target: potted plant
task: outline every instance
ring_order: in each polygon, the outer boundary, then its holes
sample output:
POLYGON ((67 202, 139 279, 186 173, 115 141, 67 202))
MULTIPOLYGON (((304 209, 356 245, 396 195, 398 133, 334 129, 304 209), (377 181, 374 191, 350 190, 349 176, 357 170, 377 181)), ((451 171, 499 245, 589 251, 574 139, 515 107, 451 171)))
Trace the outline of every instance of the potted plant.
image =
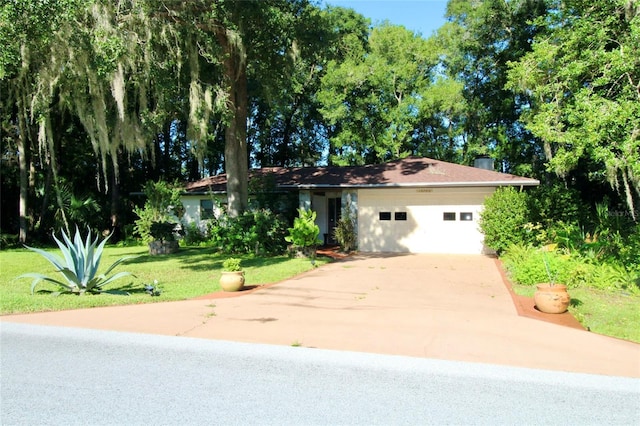
POLYGON ((179 249, 179 245, 177 240, 175 237, 175 231, 176 223, 168 222, 153 222, 150 228, 150 234, 153 239, 148 243, 149 247, 149 251, 151 255, 169 254, 177 252, 179 249))
POLYGON ((549 283, 541 283, 536 285, 537 289, 534 294, 534 301, 537 309, 545 313, 558 314, 566 312, 570 303, 570 296, 567 291, 566 285, 555 283, 558 274, 552 275, 548 259, 547 260, 546 252, 550 248, 545 248, 543 252, 543 260, 546 272, 549 279, 549 283))
POLYGON ((229 258, 223 261, 223 270, 220 279, 220 285, 224 291, 240 291, 244 285, 245 280, 244 273, 241 269, 241 260, 237 258, 229 258))
POLYGON ((133 210, 140 217, 135 222, 135 230, 149 246, 150 255, 169 254, 177 252, 179 247, 176 237, 176 229, 184 212, 184 207, 180 200, 180 190, 175 186, 162 181, 157 182, 149 182, 144 186, 144 191, 147 198, 143 208, 137 207, 133 210))

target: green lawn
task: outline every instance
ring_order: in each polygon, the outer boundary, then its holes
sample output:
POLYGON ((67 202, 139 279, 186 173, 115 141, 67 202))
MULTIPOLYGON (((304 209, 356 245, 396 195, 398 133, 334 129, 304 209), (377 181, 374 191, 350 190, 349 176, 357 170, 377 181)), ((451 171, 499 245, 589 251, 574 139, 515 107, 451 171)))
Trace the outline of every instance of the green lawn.
MULTIPOLYGON (((41 256, 25 249, 0 251, 0 314, 48 311, 114 305, 148 303, 175 300, 183 300, 214 292, 221 291, 218 282, 223 262, 228 256, 216 254, 212 249, 196 247, 190 248, 181 248, 177 254, 166 256, 148 256, 146 246, 117 248, 107 246, 101 264, 101 272, 122 256, 141 256, 124 263, 117 267, 114 272, 127 271, 133 273, 136 277, 126 277, 109 284, 105 289, 129 291, 130 296, 121 296, 105 294, 76 296, 70 295, 53 296, 48 292, 58 290, 55 285, 41 281, 36 288, 36 294, 31 296, 30 289, 32 280, 28 278, 14 280, 17 276, 29 272, 37 272, 53 277, 62 278, 52 265, 41 256), (163 293, 157 297, 152 297, 144 291, 144 285, 152 282, 156 279, 163 293)), ((255 258, 244 256, 242 265, 246 278, 245 285, 261 285, 281 281, 313 268, 310 261, 306 259, 283 256, 263 258, 255 258)), ((318 258, 316 264, 325 264, 328 258, 318 258)), ((51 249, 52 253, 60 254, 59 250, 51 249)))
MULTIPOLYGON (((569 310, 581 323, 584 327, 593 332, 640 343, 640 295, 617 291, 607 291, 585 287, 569 288, 568 291, 571 297, 571 303, 569 310)), ((513 285, 513 289, 518 294, 533 297, 535 286, 513 285)))

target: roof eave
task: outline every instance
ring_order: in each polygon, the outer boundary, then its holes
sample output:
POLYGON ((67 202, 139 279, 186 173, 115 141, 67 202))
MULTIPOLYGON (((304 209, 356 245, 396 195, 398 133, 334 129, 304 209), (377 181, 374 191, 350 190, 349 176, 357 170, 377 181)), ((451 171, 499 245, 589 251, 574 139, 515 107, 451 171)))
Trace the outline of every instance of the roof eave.
POLYGON ((340 184, 336 185, 328 184, 298 184, 278 185, 279 188, 316 189, 345 188, 397 188, 401 187, 408 188, 439 187, 445 188, 448 187, 490 187, 513 186, 537 186, 541 183, 537 180, 515 180, 511 181, 488 181, 466 182, 442 182, 420 183, 400 183, 378 184, 340 184))

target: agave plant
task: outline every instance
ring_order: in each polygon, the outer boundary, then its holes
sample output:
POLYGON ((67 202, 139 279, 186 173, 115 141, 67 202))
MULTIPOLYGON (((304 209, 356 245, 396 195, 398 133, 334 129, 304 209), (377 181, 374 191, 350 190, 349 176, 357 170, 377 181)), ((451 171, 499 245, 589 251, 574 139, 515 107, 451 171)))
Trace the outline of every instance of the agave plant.
POLYGON ((61 231, 64 242, 59 240, 53 233, 54 239, 62 252, 64 259, 40 249, 26 246, 26 248, 41 255, 51 263, 64 277, 64 281, 53 278, 37 273, 26 273, 16 278, 34 278, 31 287, 31 291, 33 295, 36 285, 41 281, 47 281, 59 285, 64 293, 83 294, 87 292, 92 293, 128 294, 127 292, 110 290, 103 290, 104 286, 120 278, 134 275, 128 272, 121 272, 108 276, 114 268, 123 262, 136 256, 128 256, 121 258, 111 265, 104 273, 97 275, 97 271, 102 257, 104 247, 111 235, 107 237, 98 244, 99 235, 92 242, 90 229, 84 242, 77 227, 73 241, 67 235, 63 229, 61 231))

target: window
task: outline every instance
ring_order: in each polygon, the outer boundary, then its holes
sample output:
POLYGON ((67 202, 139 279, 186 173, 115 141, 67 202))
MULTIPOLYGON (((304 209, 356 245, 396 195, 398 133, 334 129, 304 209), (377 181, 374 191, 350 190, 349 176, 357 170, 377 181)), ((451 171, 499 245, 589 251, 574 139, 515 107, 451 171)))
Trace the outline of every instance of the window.
POLYGON ((472 221, 473 219, 473 214, 470 212, 461 212, 460 215, 460 220, 463 221, 472 221))
POLYGON ((205 220, 214 218, 213 205, 213 201, 210 199, 206 199, 204 200, 200 200, 200 220, 205 220))
POLYGON ((456 213, 454 212, 444 212, 443 215, 443 220, 446 221, 455 221, 456 219, 456 213))
POLYGON ((406 221, 407 219, 407 213, 405 212, 395 212, 394 215, 394 219, 397 221, 406 221))
POLYGON ((391 219, 391 212, 379 212, 379 220, 384 221, 390 221, 391 219))

